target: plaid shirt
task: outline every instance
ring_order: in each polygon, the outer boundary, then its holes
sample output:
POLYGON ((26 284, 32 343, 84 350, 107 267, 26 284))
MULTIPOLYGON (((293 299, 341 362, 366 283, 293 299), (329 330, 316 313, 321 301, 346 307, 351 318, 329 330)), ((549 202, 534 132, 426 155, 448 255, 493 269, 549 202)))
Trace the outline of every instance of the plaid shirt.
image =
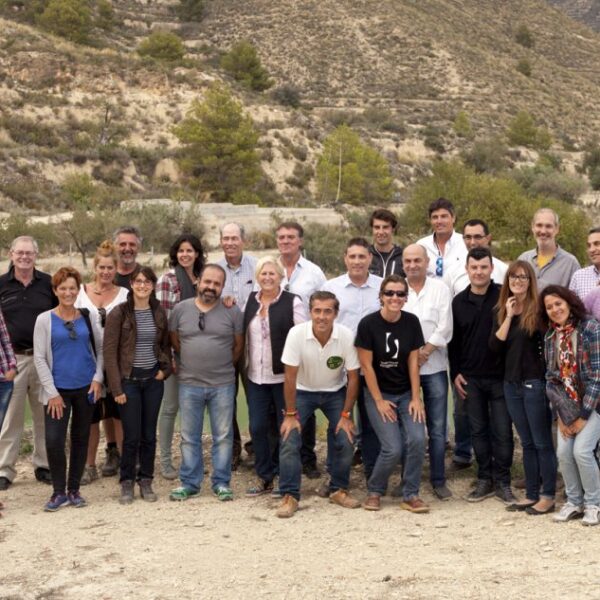
POLYGON ((1 310, 0 313, 0 380, 4 380, 4 376, 8 371, 16 369, 17 365, 17 361, 13 349, 9 333, 1 310))
POLYGON ((581 300, 584 300, 586 296, 600 284, 600 273, 593 264, 592 265, 578 270, 572 276, 569 287, 571 291, 575 292, 581 300))
POLYGON ((181 296, 181 290, 174 271, 168 271, 160 277, 157 283, 155 292, 158 300, 169 318, 172 311, 176 305, 180 302, 181 296))
MULTIPOLYGON (((600 323, 594 319, 580 321, 576 328, 576 358, 579 369, 579 376, 584 392, 580 416, 587 420, 592 412, 597 409, 600 396, 600 323)), ((556 355, 557 345, 557 332, 552 328, 545 334, 545 354, 547 369, 546 380, 560 380, 560 372, 558 368, 556 355)))

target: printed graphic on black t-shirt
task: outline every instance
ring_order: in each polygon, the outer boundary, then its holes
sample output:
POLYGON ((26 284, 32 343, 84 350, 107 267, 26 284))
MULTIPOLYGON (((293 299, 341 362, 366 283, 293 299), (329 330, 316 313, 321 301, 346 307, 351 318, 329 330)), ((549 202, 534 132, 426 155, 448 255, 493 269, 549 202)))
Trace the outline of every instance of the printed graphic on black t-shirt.
POLYGON ((383 393, 400 394, 410 390, 410 383, 408 369, 408 359, 410 352, 421 347, 424 343, 422 330, 418 319, 415 315, 402 311, 400 320, 394 323, 386 321, 379 311, 363 318, 359 323, 355 345, 360 348, 373 352, 373 366, 380 389, 383 393))

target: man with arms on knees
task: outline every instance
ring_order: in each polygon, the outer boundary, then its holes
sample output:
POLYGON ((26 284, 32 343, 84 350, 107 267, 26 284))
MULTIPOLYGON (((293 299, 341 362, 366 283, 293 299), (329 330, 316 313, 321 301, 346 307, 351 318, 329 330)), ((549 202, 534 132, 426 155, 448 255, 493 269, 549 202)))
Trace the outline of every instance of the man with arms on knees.
POLYGON ((243 347, 243 316, 237 305, 227 309, 220 300, 225 280, 225 270, 216 264, 208 264, 203 269, 198 281, 197 298, 182 301, 176 305, 169 320, 169 328, 173 347, 180 355, 179 384, 179 402, 181 414, 181 447, 182 461, 179 474, 181 486, 171 491, 170 500, 184 500, 199 494, 204 475, 204 467, 202 449, 202 436, 204 413, 208 408, 212 434, 212 491, 221 501, 232 500, 233 496, 230 486, 233 437, 232 423, 235 400, 235 363, 239 360, 243 347))
POLYGON ((15 467, 19 453, 25 418, 25 403, 28 396, 32 416, 34 448, 32 459, 36 480, 46 483, 51 483, 45 444, 44 407, 39 398, 40 384, 33 361, 33 330, 38 315, 56 306, 57 302, 52 289, 50 276, 35 269, 35 264, 38 253, 38 243, 30 236, 21 236, 14 239, 10 248, 11 267, 8 272, 0 277, 0 304, 17 360, 17 373, 14 379, 14 386, 0 435, 0 490, 7 490, 16 476, 15 467))
MULTIPOLYGON (((284 277, 282 285, 286 290, 299 296, 308 312, 309 298, 316 291, 320 290, 327 279, 320 267, 305 258, 302 254, 304 230, 298 222, 283 222, 277 227, 276 232, 277 245, 280 255, 279 259, 284 270, 284 277)), ((313 479, 319 478, 321 474, 317 467, 317 459, 315 451, 316 437, 316 420, 313 415, 306 423, 302 432, 302 462, 304 474, 313 479)))
POLYGON ((439 198, 429 205, 428 211, 432 234, 421 239, 417 243, 425 248, 429 259, 428 276, 432 277, 443 278, 447 272, 458 264, 464 265, 467 252, 462 236, 454 230, 456 219, 454 206, 450 201, 444 198, 439 198))
MULTIPOLYGON (((332 292, 337 298, 340 305, 337 323, 346 326, 356 335, 358 324, 363 317, 371 313, 378 311, 380 307, 379 294, 382 278, 369 272, 369 266, 372 262, 372 254, 369 249, 369 244, 364 238, 356 237, 348 241, 344 255, 344 262, 347 269, 346 273, 323 284, 322 290, 332 292)), ((364 377, 361 376, 357 401, 361 425, 360 440, 360 447, 364 466, 365 476, 368 481, 378 456, 380 447, 379 441, 370 423, 364 404, 364 377)))
POLYGON ((588 294, 600 286, 600 227, 595 227, 589 231, 587 241, 587 252, 591 265, 577 270, 573 275, 570 282, 569 287, 583 301, 588 294))
POLYGON ((285 398, 285 416, 281 426, 280 471, 279 486, 283 499, 276 516, 284 518, 291 517, 297 510, 300 497, 301 471, 301 429, 318 408, 324 413, 329 423, 328 429, 333 443, 327 449, 333 455, 327 458, 331 466, 330 501, 346 508, 358 508, 361 504, 348 493, 353 447, 354 426, 351 413, 358 390, 359 363, 354 343, 354 334, 347 328, 334 322, 339 312, 339 302, 333 293, 322 291, 313 293, 309 302, 311 320, 293 327, 288 334, 282 358, 285 368, 284 394, 285 398))
POLYGON ((130 225, 126 225, 118 228, 113 235, 113 242, 116 248, 118 257, 117 272, 114 283, 131 291, 130 277, 131 273, 135 270, 138 264, 137 259, 138 254, 141 249, 142 241, 141 233, 137 227, 130 225))
POLYGON ((408 285, 408 299, 403 309, 419 317, 425 343, 419 350, 420 383, 423 393, 429 449, 431 486, 437 498, 444 501, 453 495, 446 485, 445 466, 445 447, 447 420, 448 370, 447 345, 452 337, 451 293, 445 283, 438 279, 427 277, 428 257, 425 248, 417 244, 410 244, 403 252, 403 265, 408 285))
POLYGON ((467 269, 470 285, 455 297, 452 304, 454 327, 454 334, 449 346, 449 353, 451 377, 460 396, 465 400, 470 426, 473 447, 478 466, 477 483, 466 499, 471 502, 477 502, 494 495, 507 504, 513 503, 515 499, 511 489, 511 470, 513 454, 513 441, 512 424, 505 402, 503 388, 503 361, 489 349, 489 339, 497 327, 494 308, 499 300, 500 287, 491 280, 493 267, 491 252, 486 248, 476 248, 469 251, 467 258, 467 269))
POLYGON ((369 248, 372 258, 369 270, 372 273, 382 278, 392 274, 397 274, 404 275, 402 268, 402 247, 393 243, 393 238, 398 222, 396 216, 390 211, 386 209, 377 209, 371 214, 370 221, 370 226, 372 230, 373 238, 373 243, 369 248))
MULTIPOLYGON (((226 276, 225 285, 222 293, 223 297, 233 297, 237 305, 243 313, 249 295, 254 288, 255 280, 256 258, 244 252, 245 238, 245 230, 243 225, 232 222, 224 225, 220 231, 220 244, 225 256, 216 263, 225 270, 226 276)), ((241 459, 241 436, 237 420, 237 399, 239 387, 239 379, 243 372, 243 365, 244 359, 242 355, 236 365, 236 388, 235 392, 236 406, 234 410, 233 431, 233 458, 232 469, 237 469, 241 459)), ((251 441, 246 444, 246 451, 251 452, 251 441)), ((244 381, 242 376, 242 385, 244 381)))
POLYGON ((540 208, 535 212, 532 222, 532 232, 536 242, 536 248, 520 254, 519 259, 529 262, 533 268, 537 278, 539 291, 548 285, 553 284, 568 287, 573 275, 580 267, 577 258, 560 247, 556 240, 560 230, 558 213, 549 208, 540 208))
MULTIPOLYGON (((472 448, 468 417, 466 411, 465 404, 453 385, 453 392, 454 408, 453 413, 455 437, 455 444, 453 457, 450 469, 456 471, 470 467, 472 448)), ((492 237, 487 223, 479 219, 470 219, 463 225, 463 240, 468 251, 474 248, 490 248, 492 237)), ((443 280, 448 284, 453 298, 470 284, 465 264, 458 263, 452 268, 447 270, 443 280)), ((507 265, 493 256, 493 263, 492 280, 502 286, 507 269, 507 265)))

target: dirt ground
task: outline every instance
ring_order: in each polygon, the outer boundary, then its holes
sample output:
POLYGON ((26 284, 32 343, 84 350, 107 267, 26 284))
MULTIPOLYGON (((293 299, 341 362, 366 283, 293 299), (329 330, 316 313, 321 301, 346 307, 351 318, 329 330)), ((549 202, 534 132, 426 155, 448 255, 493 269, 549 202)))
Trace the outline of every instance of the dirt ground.
MULTIPOLYGON (((276 519, 274 511, 279 501, 269 497, 245 498, 243 493, 254 475, 248 458, 233 477, 234 502, 218 503, 206 481, 201 496, 182 503, 169 502, 168 493, 173 484, 157 476, 155 488, 160 497, 155 505, 137 499, 130 507, 119 506, 117 478, 105 478, 81 489, 90 504, 78 510, 67 506, 55 514, 41 511, 51 488, 35 481, 28 457, 19 462, 17 479, 7 492, 0 492, 0 499, 6 506, 0 524, 0 599, 172 599, 185 597, 206 599, 299 598, 415 599, 462 598, 600 598, 600 528, 585 528, 578 522, 555 524, 550 517, 535 517, 507 512, 496 498, 472 505, 461 498, 469 491, 473 473, 464 472, 448 482, 455 497, 445 502, 434 500, 426 482, 421 493, 432 509, 428 515, 414 515, 398 508, 399 499, 386 496, 380 513, 338 508, 313 493, 319 482, 304 479, 301 509, 291 520, 276 519)), ((365 494, 362 467, 352 469, 353 492, 362 499, 365 494)), ((322 459, 325 445, 319 441, 319 453, 322 459)))

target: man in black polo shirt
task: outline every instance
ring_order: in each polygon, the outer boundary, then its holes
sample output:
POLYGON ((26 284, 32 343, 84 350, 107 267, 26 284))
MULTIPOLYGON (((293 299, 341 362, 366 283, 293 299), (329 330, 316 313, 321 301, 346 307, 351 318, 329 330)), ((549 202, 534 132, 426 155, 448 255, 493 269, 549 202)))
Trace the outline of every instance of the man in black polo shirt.
POLYGON ((512 423, 506 407, 503 390, 503 365, 500 357, 492 352, 489 347, 490 335, 496 328, 494 307, 499 299, 500 287, 491 280, 493 267, 491 251, 487 248, 474 248, 468 252, 466 264, 470 285, 455 297, 452 304, 454 328, 453 337, 448 347, 451 377, 461 398, 465 400, 474 451, 478 465, 477 485, 466 499, 474 503, 495 495, 507 504, 513 503, 515 499, 510 486, 510 472, 513 454, 512 423))
POLYGON ((142 241, 141 233, 137 227, 129 225, 118 227, 113 236, 113 242, 116 248, 118 257, 117 272, 114 283, 131 291, 130 278, 130 274, 138 267, 137 258, 138 254, 141 249, 142 241))
POLYGON ((52 308, 58 303, 52 289, 50 276, 35 269, 35 263, 38 252, 37 242, 29 236, 20 236, 11 243, 10 256, 12 264, 8 273, 0 277, 0 304, 17 358, 17 375, 14 381, 14 388, 0 436, 0 490, 7 490, 16 476, 15 464, 18 458, 25 417, 25 403, 28 395, 32 415, 33 427, 34 449, 32 458, 36 480, 51 484, 45 445, 44 408, 38 397, 40 384, 33 360, 33 332, 36 319, 39 314, 52 308))

